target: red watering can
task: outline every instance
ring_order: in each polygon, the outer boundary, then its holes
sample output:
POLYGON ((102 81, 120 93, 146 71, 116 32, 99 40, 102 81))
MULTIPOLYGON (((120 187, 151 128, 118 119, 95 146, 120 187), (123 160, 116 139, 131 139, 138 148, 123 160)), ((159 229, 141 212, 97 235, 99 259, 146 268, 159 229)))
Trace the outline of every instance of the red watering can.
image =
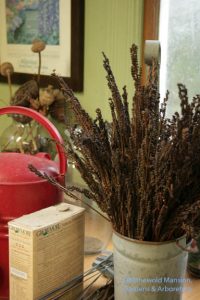
POLYGON ((45 180, 38 177, 28 169, 28 165, 32 164, 40 171, 52 176, 62 184, 64 184, 64 177, 65 175, 67 162, 61 145, 63 141, 58 131, 50 121, 34 110, 23 107, 11 106, 10 107, 0 108, 0 115, 7 114, 21 114, 32 118, 45 127, 53 139, 58 142, 56 145, 59 157, 59 165, 55 162, 46 158, 44 154, 39 153, 34 156, 28 154, 14 153, 0 153, 0 300, 9 300, 9 273, 8 250, 8 229, 7 224, 10 220, 55 204, 62 200, 63 193, 45 180))

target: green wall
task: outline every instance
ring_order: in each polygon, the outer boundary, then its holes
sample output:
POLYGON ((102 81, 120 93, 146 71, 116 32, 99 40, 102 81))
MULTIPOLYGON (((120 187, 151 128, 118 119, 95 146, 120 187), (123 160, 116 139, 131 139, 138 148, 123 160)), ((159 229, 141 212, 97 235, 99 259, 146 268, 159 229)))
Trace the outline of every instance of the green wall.
MULTIPOLYGON (((105 72, 102 65, 102 51, 104 51, 109 58, 117 82, 120 88, 126 84, 131 99, 133 93, 131 76, 130 71, 130 57, 129 50, 132 43, 135 42, 140 48, 142 37, 143 9, 143 0, 85 0, 85 15, 84 70, 84 89, 83 93, 77 93, 77 96, 87 111, 94 117, 96 108, 98 107, 102 109, 104 117, 109 120, 110 116, 108 103, 109 93, 105 77, 105 72)), ((8 88, 6 84, 0 84, 0 98, 7 102, 9 98, 8 88)), ((0 132, 8 125, 7 119, 0 123, 0 132)), ((14 91, 18 86, 13 86, 14 91)), ((1 100, 0 106, 4 105, 1 100)))
MULTIPOLYGON (((9 105, 9 100, 10 98, 9 93, 9 89, 7 84, 4 84, 0 83, 0 107, 2 107, 8 105, 9 105)), ((11 124, 11 120, 13 120, 9 117, 3 116, 1 116, 0 121, 0 134, 1 134, 3 130, 11 124)), ((13 93, 17 90, 18 86, 17 85, 13 85, 12 87, 13 93)))
POLYGON ((102 50, 107 55, 110 61, 115 78, 121 89, 126 84, 131 96, 132 94, 132 83, 130 71, 130 60, 129 49, 133 42, 140 46, 141 44, 143 16, 143 0, 85 0, 85 41, 84 64, 84 92, 77 95, 86 110, 94 117, 96 108, 100 107, 106 119, 109 119, 110 116, 108 103, 108 99, 110 95, 105 78, 105 72, 103 68, 103 63, 102 50))

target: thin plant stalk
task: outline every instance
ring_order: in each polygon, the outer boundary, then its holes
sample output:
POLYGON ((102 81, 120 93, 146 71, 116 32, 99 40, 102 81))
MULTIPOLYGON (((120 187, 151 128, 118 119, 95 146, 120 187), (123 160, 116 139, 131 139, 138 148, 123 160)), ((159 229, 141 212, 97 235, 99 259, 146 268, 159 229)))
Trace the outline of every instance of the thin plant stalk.
POLYGON ((12 89, 11 76, 9 69, 7 72, 7 76, 9 88, 10 100, 12 99, 12 89))

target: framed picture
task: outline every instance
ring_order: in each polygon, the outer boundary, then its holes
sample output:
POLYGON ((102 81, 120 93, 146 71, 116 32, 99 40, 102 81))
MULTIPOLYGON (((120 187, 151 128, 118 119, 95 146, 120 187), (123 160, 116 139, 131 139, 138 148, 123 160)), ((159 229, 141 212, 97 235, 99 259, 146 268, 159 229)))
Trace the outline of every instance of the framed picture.
MULTIPOLYGON (((12 82, 18 84, 22 84, 31 79, 37 74, 39 61, 38 54, 31 51, 32 43, 33 39, 42 39, 46 44, 46 48, 41 54, 41 78, 40 85, 44 87, 55 82, 50 75, 54 70, 58 75, 62 76, 74 91, 83 91, 83 65, 84 21, 84 0, 0 0, 0 17, 1 21, 0 34, 0 63, 9 62, 13 64, 15 72, 12 76, 12 82)), ((0 76, 0 81, 5 81, 6 77, 0 76)))

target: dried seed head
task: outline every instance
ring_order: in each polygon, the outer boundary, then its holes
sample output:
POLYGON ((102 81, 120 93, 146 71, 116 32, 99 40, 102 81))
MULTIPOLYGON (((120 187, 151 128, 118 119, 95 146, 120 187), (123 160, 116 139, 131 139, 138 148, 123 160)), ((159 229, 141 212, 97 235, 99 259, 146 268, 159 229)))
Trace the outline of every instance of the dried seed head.
POLYGON ((46 44, 41 40, 37 39, 32 42, 32 46, 31 50, 35 53, 38 53, 44 50, 46 46, 46 44))
POLYGON ((187 140, 189 137, 189 128, 183 128, 182 131, 182 138, 183 140, 187 140))
POLYGON ((41 92, 40 90, 40 95, 39 99, 41 106, 47 105, 46 106, 52 105, 51 104, 54 102, 55 98, 54 100, 53 90, 53 86, 49 85, 48 86, 48 87, 44 89, 41 92))
POLYGON ((3 76, 7 76, 9 74, 13 74, 14 72, 14 68, 12 64, 8 62, 4 62, 6 63, 1 64, 0 69, 2 77, 3 76))

